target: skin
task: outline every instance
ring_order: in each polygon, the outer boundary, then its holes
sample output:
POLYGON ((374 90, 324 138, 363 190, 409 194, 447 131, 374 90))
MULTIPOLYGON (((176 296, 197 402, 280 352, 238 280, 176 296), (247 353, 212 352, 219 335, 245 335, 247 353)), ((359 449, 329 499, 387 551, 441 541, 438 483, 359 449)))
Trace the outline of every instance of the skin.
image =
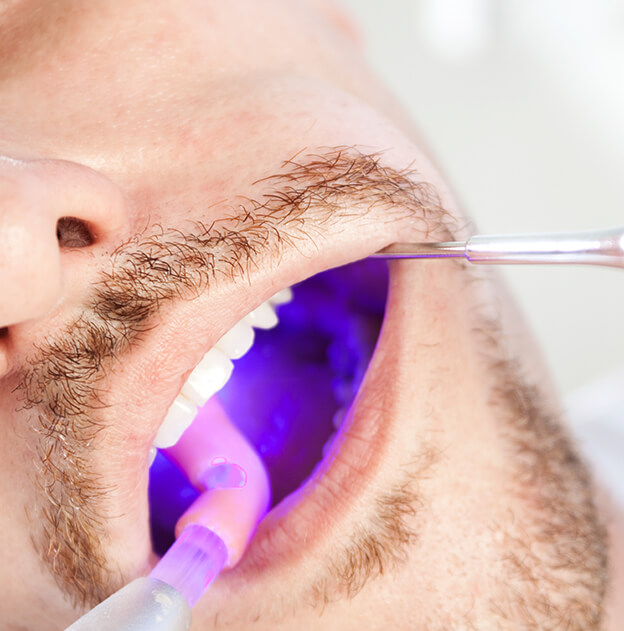
MULTIPOLYGON (((460 208, 403 113, 367 68, 351 24, 331 3, 266 0, 230 2, 37 2, 6 2, 0 9, 0 241, 3 245, 0 356, 0 514, 3 629, 60 629, 126 581, 146 573, 154 561, 147 532, 147 453, 165 412, 201 355, 236 321, 276 291, 323 269, 361 258, 393 242, 465 235, 460 208), (85 340, 88 322, 110 322, 116 311, 103 297, 141 296, 118 275, 148 249, 175 267, 181 230, 186 240, 212 236, 211 224, 244 212, 256 218, 219 223, 231 239, 197 245, 201 266, 186 261, 175 289, 149 269, 146 287, 162 289, 160 301, 146 296, 147 317, 132 302, 113 330, 116 343, 97 370, 89 371, 83 351, 72 378, 51 378, 51 369, 68 356, 71 340, 85 340), (288 185, 318 192, 297 223, 270 194, 288 185), (377 159, 376 184, 343 204, 346 172, 370 169, 377 159), (73 395, 78 411, 65 410, 60 425, 41 430, 60 391, 73 395), (54 231, 59 217, 82 219, 90 237, 66 226, 60 244, 54 231), (58 532, 96 533, 73 542, 82 554, 73 558, 58 532), (327 190, 328 163, 342 168, 339 195, 327 190), (232 255, 231 237, 245 233, 255 249, 232 255), (67 459, 88 454, 80 483, 67 459), (277 231, 259 232, 258 215, 266 211, 277 231), (216 273, 202 275, 209 252, 217 252, 216 273), (83 572, 80 586, 70 577, 77 566, 83 572), (50 514, 65 518, 50 530, 50 514)), ((194 629, 388 629, 619 629, 622 623, 621 519, 607 500, 598 500, 558 421, 558 405, 531 338, 496 276, 457 265, 424 262, 392 265, 388 308, 381 339, 331 469, 319 473, 308 502, 288 501, 267 517, 240 566, 222 575, 194 612, 194 629), (272 546, 284 523, 296 523, 296 555, 272 546)))
POLYGON ((0 325, 4 326, 39 317, 49 311, 63 295, 63 272, 56 230, 57 222, 72 213, 90 225, 95 234, 105 235, 120 228, 127 218, 121 193, 107 178, 83 166, 64 161, 41 158, 23 159, 4 154, 0 159, 0 177, 3 211, 0 220, 0 238, 3 245, 0 257, 0 269, 3 279, 3 299, 0 308, 0 325), (32 291, 24 292, 23 287, 29 287, 32 291))

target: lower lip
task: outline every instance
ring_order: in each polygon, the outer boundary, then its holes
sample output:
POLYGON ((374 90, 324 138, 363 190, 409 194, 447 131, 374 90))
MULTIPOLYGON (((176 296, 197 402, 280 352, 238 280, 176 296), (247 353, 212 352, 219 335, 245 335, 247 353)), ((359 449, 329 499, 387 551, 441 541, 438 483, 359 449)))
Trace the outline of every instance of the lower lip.
POLYGON ((384 443, 384 425, 377 416, 366 412, 368 394, 364 394, 355 406, 350 419, 338 435, 334 446, 310 479, 271 510, 259 526, 257 533, 237 570, 247 579, 265 572, 268 566, 276 564, 288 566, 301 556, 302 548, 308 550, 319 545, 350 510, 365 489, 382 455, 381 447, 384 443))
MULTIPOLYGON (((384 426, 378 414, 372 414, 367 403, 370 397, 377 397, 376 392, 381 384, 371 384, 368 378, 369 370, 363 388, 358 392, 357 399, 337 434, 331 449, 304 483, 280 501, 266 516, 260 524, 247 552, 234 572, 238 577, 251 580, 255 574, 266 572, 267 567, 275 564, 290 565, 301 553, 302 548, 309 548, 320 544, 324 536, 344 515, 363 490, 381 454, 380 446, 384 443, 384 426)), ((178 515, 196 498, 197 492, 180 477, 180 472, 157 460, 150 478, 159 477, 158 485, 150 483, 150 489, 165 483, 178 488, 174 495, 169 494, 167 510, 171 518, 166 528, 172 530, 178 515), (171 506, 172 496, 178 506, 171 506)), ((162 553, 171 542, 171 533, 155 532, 153 527, 152 534, 156 551, 162 553)), ((384 263, 378 261, 374 263, 382 278, 378 290, 385 294, 387 280, 384 263)), ((154 508, 159 500, 159 492, 151 492, 150 505, 154 508)), ((365 279, 374 276, 369 269, 366 275, 351 275, 351 280, 365 279)), ((365 295, 366 286, 354 289, 365 295)), ((351 273, 346 270, 346 279, 351 273)), ((224 400, 227 405, 227 392, 224 400)), ((371 363, 375 362, 376 353, 371 363)))

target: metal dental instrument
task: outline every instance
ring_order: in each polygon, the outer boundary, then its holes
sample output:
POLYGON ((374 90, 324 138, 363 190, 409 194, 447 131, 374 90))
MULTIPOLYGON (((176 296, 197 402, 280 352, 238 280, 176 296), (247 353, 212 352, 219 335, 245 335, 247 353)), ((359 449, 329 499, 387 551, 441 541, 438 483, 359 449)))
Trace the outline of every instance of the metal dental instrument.
POLYGON ((545 233, 510 235, 476 235, 463 242, 413 243, 397 243, 389 246, 372 255, 373 258, 397 259, 463 258, 473 263, 486 264, 589 264, 624 268, 624 226, 612 229, 572 233, 545 233))

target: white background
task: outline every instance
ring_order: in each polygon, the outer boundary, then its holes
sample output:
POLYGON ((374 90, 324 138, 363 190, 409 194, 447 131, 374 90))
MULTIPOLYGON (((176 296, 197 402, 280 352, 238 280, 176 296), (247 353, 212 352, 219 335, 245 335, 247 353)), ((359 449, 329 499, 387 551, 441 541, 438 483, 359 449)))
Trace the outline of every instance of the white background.
MULTIPOLYGON (((406 106, 462 202, 482 233, 580 230, 624 225, 624 0, 343 0, 364 34, 372 64, 406 106)), ((574 267, 521 267, 503 269, 541 344, 561 390, 566 394, 624 362, 624 270, 574 267)))

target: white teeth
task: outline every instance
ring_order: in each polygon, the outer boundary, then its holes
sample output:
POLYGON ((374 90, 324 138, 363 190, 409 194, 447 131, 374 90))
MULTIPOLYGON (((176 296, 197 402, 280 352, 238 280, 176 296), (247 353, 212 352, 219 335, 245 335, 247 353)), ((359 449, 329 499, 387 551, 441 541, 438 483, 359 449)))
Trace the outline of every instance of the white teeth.
POLYGON ((156 455, 156 448, 163 449, 175 445, 185 431, 191 424, 197 414, 197 408, 203 406, 213 395, 224 387, 231 375, 234 367, 231 359, 240 359, 253 345, 255 334, 253 328, 268 329, 275 327, 279 322, 274 307, 291 301, 293 296, 291 288, 287 287, 256 308, 227 332, 204 357, 188 377, 180 393, 171 406, 156 436, 148 457, 150 467, 156 455))
POLYGON ((268 300, 260 305, 246 316, 243 321, 251 325, 256 328, 265 329, 269 329, 275 327, 278 323, 278 318, 272 305, 268 300))
POLYGON ((231 359, 238 359, 244 355, 253 345, 254 337, 254 331, 251 325, 244 321, 241 321, 236 324, 217 342, 215 346, 231 359))
POLYGON ((153 444, 150 448, 148 455, 148 467, 151 467, 156 457, 157 453, 157 449, 153 444))
POLYGON ((182 394, 192 401, 197 407, 201 407, 217 392, 226 384, 233 370, 233 365, 231 361, 223 352, 216 348, 213 348, 205 354, 203 359, 196 367, 189 376, 182 389, 182 394))
POLYGON ((233 365, 230 359, 220 350, 213 348, 205 354, 203 358, 189 376, 182 389, 181 394, 177 396, 166 415, 165 419, 159 430, 153 443, 154 447, 162 449, 175 445, 184 432, 192 423, 197 413, 197 408, 202 406, 218 391, 226 384, 233 370, 233 365))
POLYGON ((270 299, 269 297, 269 302, 276 306, 285 304, 291 302, 293 298, 293 293, 291 287, 287 287, 274 294, 270 299))
POLYGON ((159 429, 153 444, 154 447, 161 449, 173 446, 179 439, 192 422, 197 414, 197 410, 194 404, 181 395, 178 395, 169 409, 163 423, 159 429))

